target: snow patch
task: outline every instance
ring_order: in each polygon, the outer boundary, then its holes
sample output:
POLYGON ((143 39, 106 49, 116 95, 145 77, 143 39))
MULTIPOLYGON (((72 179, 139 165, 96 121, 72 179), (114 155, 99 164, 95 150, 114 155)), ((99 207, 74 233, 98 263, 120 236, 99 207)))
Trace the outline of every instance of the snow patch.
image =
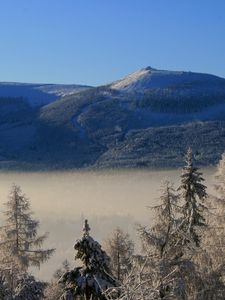
POLYGON ((192 83, 197 81, 214 80, 219 78, 212 75, 197 73, 178 71, 157 70, 150 67, 146 68, 142 69, 135 72, 120 80, 113 82, 110 86, 110 88, 126 92, 143 92, 148 89, 153 88, 162 88, 171 86, 179 84, 183 84, 192 83))

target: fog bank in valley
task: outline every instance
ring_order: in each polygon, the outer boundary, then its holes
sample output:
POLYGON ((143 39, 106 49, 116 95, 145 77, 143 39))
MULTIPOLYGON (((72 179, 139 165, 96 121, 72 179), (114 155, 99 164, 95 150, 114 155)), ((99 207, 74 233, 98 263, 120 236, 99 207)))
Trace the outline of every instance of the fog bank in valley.
MULTIPOLYGON (((51 259, 38 270, 34 271, 37 276, 42 279, 49 279, 56 268, 58 268, 63 260, 67 258, 73 263, 74 252, 73 247, 75 240, 81 236, 82 232, 82 221, 88 217, 91 228, 91 233, 95 238, 101 242, 117 226, 119 226, 130 234, 133 239, 137 239, 135 228, 136 223, 140 223, 147 224, 151 222, 151 210, 146 207, 156 204, 160 195, 160 185, 166 179, 174 182, 176 188, 179 183, 180 170, 152 171, 135 171, 84 172, 20 173, 13 172, 5 173, 0 173, 0 212, 4 211, 3 203, 6 201, 12 182, 20 185, 24 193, 29 197, 32 209, 34 212, 34 217, 40 220, 40 232, 49 232, 49 237, 46 243, 46 247, 52 247, 56 248, 56 253, 51 259)), ((213 182, 213 176, 215 169, 203 169, 204 176, 209 187, 209 193, 213 182)), ((2 216, 0 221, 2 224, 2 216)))

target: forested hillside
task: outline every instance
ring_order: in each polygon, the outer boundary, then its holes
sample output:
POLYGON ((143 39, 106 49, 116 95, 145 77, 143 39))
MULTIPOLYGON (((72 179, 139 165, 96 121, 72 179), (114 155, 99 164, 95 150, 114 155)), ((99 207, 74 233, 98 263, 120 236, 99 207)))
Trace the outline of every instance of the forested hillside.
POLYGON ((0 168, 5 169, 47 170, 52 169, 103 168, 155 168, 176 167, 182 165, 182 158, 188 146, 191 146, 196 157, 198 165, 208 166, 217 162, 224 149, 225 143, 224 135, 225 125, 225 79, 206 74, 157 70, 147 67, 109 85, 92 88, 84 87, 78 88, 74 94, 74 87, 52 86, 47 85, 33 88, 35 92, 40 91, 49 97, 56 96, 49 104, 43 105, 33 105, 17 89, 13 96, 4 97, 0 98, 0 137, 1 141, 0 150, 0 168), (60 95, 65 95, 59 99, 60 95))

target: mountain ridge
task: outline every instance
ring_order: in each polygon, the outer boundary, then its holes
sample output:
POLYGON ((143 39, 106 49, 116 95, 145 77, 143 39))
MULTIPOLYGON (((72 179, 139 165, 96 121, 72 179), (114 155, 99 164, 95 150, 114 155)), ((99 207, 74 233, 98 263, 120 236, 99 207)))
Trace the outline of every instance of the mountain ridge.
POLYGON ((22 98, 27 101, 29 105, 36 106, 41 106, 55 101, 61 97, 79 92, 93 87, 89 86, 72 84, 51 84, 31 83, 9 82, 0 82, 0 98, 5 97, 11 97, 22 98))
POLYGON ((0 149, 0 168, 41 170, 58 169, 146 168, 178 167, 183 163, 183 156, 189 146, 193 147, 198 165, 207 166, 216 163, 225 149, 225 79, 213 75, 191 72, 160 70, 146 67, 110 84, 97 87, 90 87, 86 86, 73 92, 67 89, 67 93, 63 94, 64 85, 48 86, 41 87, 41 92, 49 95, 59 93, 56 99, 40 105, 29 105, 21 99, 9 98, 1 102, 1 83, 0 86, 0 138, 2 142, 0 149))
POLYGON ((144 88, 157 88, 169 86, 181 83, 189 83, 194 81, 203 80, 201 79, 208 80, 223 80, 223 78, 211 74, 182 71, 178 71, 160 70, 150 67, 145 68, 141 69, 132 73, 125 77, 110 84, 109 86, 114 89, 123 90, 128 90, 136 87, 140 81, 144 81, 142 85, 139 86, 140 92, 144 88))

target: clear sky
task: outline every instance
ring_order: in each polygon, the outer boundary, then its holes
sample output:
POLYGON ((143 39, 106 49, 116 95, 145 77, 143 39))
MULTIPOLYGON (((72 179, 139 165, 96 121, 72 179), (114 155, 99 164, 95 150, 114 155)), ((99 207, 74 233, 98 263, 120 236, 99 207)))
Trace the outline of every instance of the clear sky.
POLYGON ((148 66, 161 69, 196 71, 211 73, 225 78, 225 0, 0 0, 0 81, 38 82, 49 83, 76 83, 94 85, 104 84, 122 77, 138 69, 148 66))

